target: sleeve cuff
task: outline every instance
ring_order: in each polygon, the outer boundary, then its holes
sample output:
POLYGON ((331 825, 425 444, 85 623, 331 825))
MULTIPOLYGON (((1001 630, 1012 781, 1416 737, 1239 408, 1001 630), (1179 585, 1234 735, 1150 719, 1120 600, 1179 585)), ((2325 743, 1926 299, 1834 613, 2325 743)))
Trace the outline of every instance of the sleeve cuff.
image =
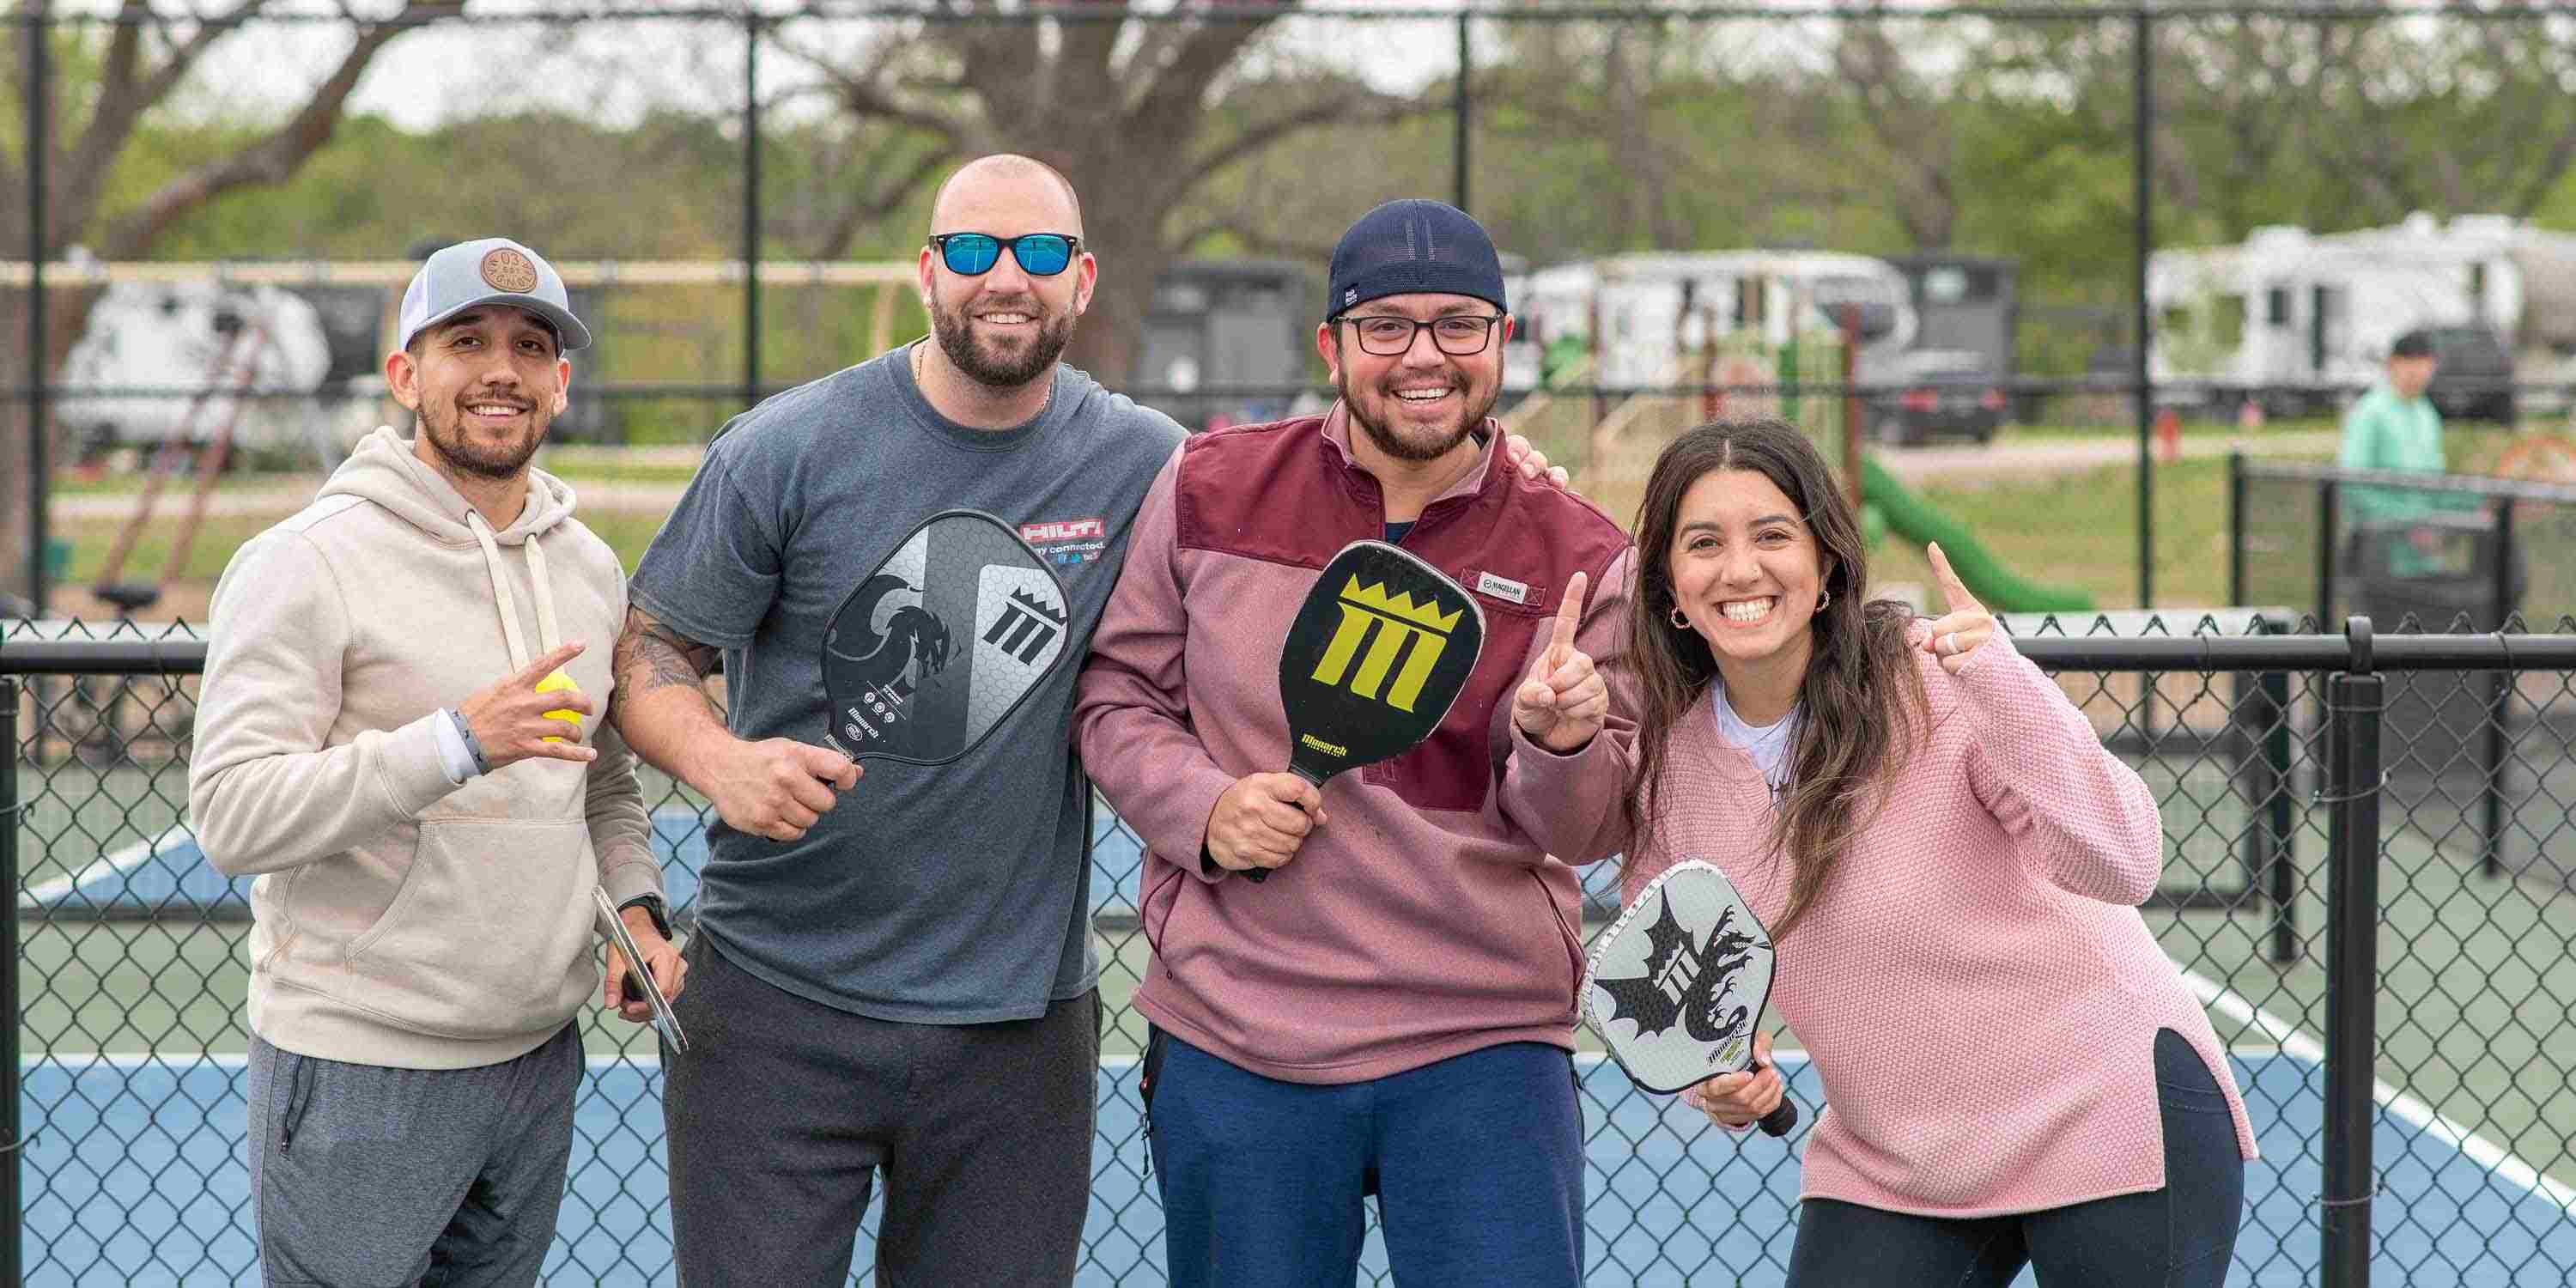
POLYGON ((1211 886, 1235 874, 1216 866, 1216 859, 1208 851, 1208 817, 1216 813, 1216 801, 1221 801, 1235 780, 1214 765, 1206 765, 1206 773, 1190 776, 1190 780, 1171 794, 1189 800, 1182 818, 1199 820, 1190 829, 1187 851, 1176 845, 1168 850, 1177 868, 1184 868, 1211 886))
POLYGON ((431 723, 438 743, 442 766, 450 782, 460 786, 478 774, 479 770, 457 724, 460 717, 451 710, 442 708, 431 723))
POLYGON ((377 739, 375 759, 377 780, 403 818, 411 818, 454 791, 459 784, 449 777, 435 729, 448 721, 443 713, 435 711, 395 730, 360 735, 360 744, 377 739))
POLYGON ((648 852, 640 850, 634 854, 608 856, 601 866, 599 884, 619 908, 645 897, 666 901, 660 865, 648 852))

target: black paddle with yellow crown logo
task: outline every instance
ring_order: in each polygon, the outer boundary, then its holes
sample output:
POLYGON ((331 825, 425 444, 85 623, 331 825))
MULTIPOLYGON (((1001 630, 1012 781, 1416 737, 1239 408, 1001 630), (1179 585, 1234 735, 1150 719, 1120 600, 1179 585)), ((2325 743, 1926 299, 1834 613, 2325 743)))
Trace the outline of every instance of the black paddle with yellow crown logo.
MULTIPOLYGON (((1421 743, 1439 727, 1474 669, 1485 635, 1481 611, 1461 585, 1404 549, 1381 541, 1360 540, 1346 546, 1326 565, 1288 629, 1280 662, 1280 688, 1291 748, 1289 771, 1320 788, 1335 773, 1392 758, 1421 743)), ((1255 882, 1267 879, 1267 869, 1247 873, 1255 882)))

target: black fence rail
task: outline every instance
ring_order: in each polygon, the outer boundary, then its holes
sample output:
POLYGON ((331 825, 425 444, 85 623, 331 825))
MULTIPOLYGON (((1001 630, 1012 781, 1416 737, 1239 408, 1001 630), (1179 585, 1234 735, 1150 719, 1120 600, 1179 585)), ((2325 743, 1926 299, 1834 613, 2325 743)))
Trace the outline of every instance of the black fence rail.
POLYGON ((2576 545, 2576 484, 2455 475, 2349 469, 2327 464, 2253 460, 2239 453, 2230 456, 2229 602, 2302 605, 2320 622, 2361 614, 2395 631, 2410 618, 2425 631, 2496 630, 2516 614, 2533 621, 2576 611, 2576 565, 2562 556, 2576 545))
MULTIPOLYGON (((2576 1276, 2576 822, 2576 620, 2545 634, 2391 634, 2359 619, 2332 635, 2300 622, 2155 621, 2113 636, 2106 618, 2014 621, 2020 649, 2040 662, 2159 796, 2168 844, 2165 889, 2141 913, 2217 1023, 2259 1133, 2232 1285, 2538 1285, 2576 1276)), ((184 628, 0 625, 0 739, 13 753, 0 792, 0 872, 16 898, 0 1005, 13 1018, 0 1065, 0 1284, 256 1283, 256 1247, 243 1152, 247 890, 207 868, 185 821, 186 772, 203 644, 184 628)), ((1798 1141, 1740 1140, 1629 1086, 1582 1034, 1592 1284, 1779 1284, 1794 1232, 1798 1141)), ((632 1027, 593 1011, 581 1024, 591 1062, 576 1115, 576 1155, 548 1283, 672 1283, 657 1062, 632 1027)), ((1134 1063, 1143 1021, 1126 1005, 1151 952, 1134 924, 1139 843, 1104 809, 1093 843, 1093 926, 1107 1012, 1093 1206, 1079 1284, 1162 1284, 1159 1202, 1145 1167, 1134 1063)), ((658 777, 647 783, 671 891, 685 902, 703 855, 704 802, 658 777)), ((1586 874, 1594 929, 1616 901, 1615 859, 1586 874)), ((1793 1049, 1782 1062, 1812 1121, 1821 1084, 1793 1049)), ((1387 1282, 1374 1234, 1362 1281, 1387 1282)), ((852 1279, 870 1282, 867 1241, 852 1279)))

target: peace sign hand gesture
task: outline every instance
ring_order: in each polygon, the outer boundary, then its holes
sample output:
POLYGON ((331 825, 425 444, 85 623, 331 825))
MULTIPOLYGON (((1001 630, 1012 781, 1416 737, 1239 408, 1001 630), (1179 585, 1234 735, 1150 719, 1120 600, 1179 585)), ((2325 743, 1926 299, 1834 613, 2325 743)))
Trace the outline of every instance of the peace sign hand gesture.
POLYGON ((1927 546, 1927 553, 1946 599, 1948 612, 1931 622, 1925 648, 1936 655, 1945 670, 1955 675, 1967 665, 1971 653, 1994 634, 1995 621, 1959 579, 1937 542, 1927 546))
POLYGON ((1578 571, 1570 580, 1553 623, 1549 644, 1537 657, 1527 678, 1514 695, 1513 721, 1529 738, 1552 751, 1567 754, 1581 749, 1604 728, 1609 705, 1607 688, 1592 659, 1574 644, 1589 575, 1578 571))

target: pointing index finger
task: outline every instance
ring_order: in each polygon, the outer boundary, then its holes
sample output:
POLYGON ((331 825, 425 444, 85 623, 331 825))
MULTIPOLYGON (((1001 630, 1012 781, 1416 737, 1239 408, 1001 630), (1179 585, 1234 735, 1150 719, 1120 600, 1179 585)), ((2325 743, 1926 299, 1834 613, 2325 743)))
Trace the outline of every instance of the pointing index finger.
POLYGON ((1567 585, 1554 621, 1550 650, 1553 660, 1561 663, 1574 646, 1585 594, 1588 587, 1588 573, 1577 571, 1567 585))
POLYGON ((1953 610, 1966 606, 1977 606, 1979 602, 1958 577, 1938 543, 1928 544, 1927 553, 1942 584, 1948 605, 1953 610))

